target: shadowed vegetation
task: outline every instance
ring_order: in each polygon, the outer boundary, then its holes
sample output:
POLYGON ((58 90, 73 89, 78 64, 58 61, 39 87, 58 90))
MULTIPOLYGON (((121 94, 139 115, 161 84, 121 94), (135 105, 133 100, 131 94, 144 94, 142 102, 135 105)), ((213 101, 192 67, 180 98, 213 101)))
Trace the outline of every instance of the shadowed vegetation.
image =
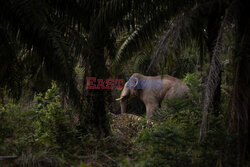
POLYGON ((164 0, 52 0, 10 0, 1 2, 0 11, 0 166, 181 166, 209 166, 242 167, 249 166, 250 137, 249 133, 250 123, 250 55, 250 25, 249 16, 250 2, 246 0, 164 0), (86 77, 96 77, 97 79, 120 78, 125 79, 135 72, 147 75, 167 74, 183 80, 190 89, 192 96, 185 99, 164 100, 159 110, 155 111, 151 120, 145 120, 145 105, 137 98, 128 103, 127 114, 117 115, 120 111, 119 103, 114 100, 120 95, 121 91, 114 89, 87 89, 86 77))

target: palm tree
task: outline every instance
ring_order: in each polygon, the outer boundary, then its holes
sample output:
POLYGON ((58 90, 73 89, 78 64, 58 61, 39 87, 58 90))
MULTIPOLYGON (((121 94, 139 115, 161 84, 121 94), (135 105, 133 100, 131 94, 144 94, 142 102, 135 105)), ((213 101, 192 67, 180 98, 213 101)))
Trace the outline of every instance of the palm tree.
POLYGON ((75 109, 82 115, 84 114, 81 94, 76 86, 75 77, 75 70, 74 70, 76 63, 86 46, 86 40, 83 33, 86 30, 82 28, 87 23, 82 21, 89 11, 83 8, 90 9, 89 6, 82 6, 75 1, 70 2, 68 1, 63 2, 53 1, 41 1, 29 0, 21 1, 6 1, 1 4, 0 15, 1 24, 0 27, 1 48, 0 61, 3 68, 0 73, 0 87, 10 89, 13 93, 18 92, 14 96, 20 96, 20 91, 22 87, 23 80, 27 79, 27 76, 31 75, 28 79, 36 77, 41 72, 45 74, 49 82, 53 80, 57 81, 60 87, 70 98, 75 109), (88 12, 79 18, 79 11, 88 12))
POLYGON ((207 119, 209 107, 216 108, 216 104, 219 100, 220 90, 220 80, 221 70, 220 57, 223 47, 223 32, 228 31, 235 31, 236 35, 234 63, 234 86, 231 105, 230 129, 237 131, 239 138, 239 152, 243 158, 239 160, 238 166, 242 165, 246 149, 249 145, 247 138, 249 139, 249 74, 249 50, 247 46, 249 42, 249 21, 247 17, 249 4, 248 0, 212 0, 206 1, 200 0, 194 1, 168 0, 164 1, 160 0, 107 0, 91 0, 79 1, 75 0, 65 1, 10 0, 2 2, 0 9, 0 25, 1 49, 0 62, 3 68, 0 73, 0 86, 12 88, 12 90, 18 90, 23 74, 20 66, 23 62, 22 56, 18 55, 22 49, 27 50, 38 64, 34 71, 42 68, 50 80, 57 80, 63 90, 69 95, 81 116, 81 128, 84 132, 89 124, 101 136, 109 133, 109 127, 105 109, 106 107, 105 98, 108 92, 104 90, 90 90, 86 92, 87 104, 87 111, 83 113, 81 93, 76 89, 74 66, 81 55, 87 66, 86 75, 104 79, 110 75, 105 63, 111 58, 115 62, 121 62, 127 59, 150 40, 155 38, 161 30, 166 29, 165 33, 156 48, 153 64, 157 60, 161 62, 162 58, 171 51, 180 49, 184 44, 189 44, 190 39, 195 40, 200 46, 201 54, 206 46, 210 56, 210 64, 205 92, 201 130, 201 136, 205 135, 208 123, 207 119), (123 33, 127 33, 126 39, 117 46, 116 41, 123 33))
POLYGON ((190 2, 168 1, 165 3, 157 4, 157 0, 151 2, 163 10, 145 10, 149 13, 155 13, 145 17, 150 19, 142 21, 139 13, 136 18, 137 23, 135 28, 128 32, 127 38, 123 42, 117 52, 115 60, 115 64, 124 61, 145 44, 149 40, 155 37, 158 31, 166 26, 166 31, 156 47, 155 53, 149 69, 154 65, 163 62, 164 56, 174 51, 182 48, 182 46, 188 46, 195 41, 199 45, 201 56, 201 60, 204 56, 204 51, 207 50, 210 58, 210 65, 207 76, 204 94, 204 100, 202 112, 202 121, 200 129, 200 139, 205 138, 208 127, 208 116, 209 111, 217 117, 219 113, 221 74, 221 62, 220 57, 223 51, 224 41, 224 33, 236 33, 234 61, 234 85, 233 92, 230 104, 230 116, 229 127, 230 131, 238 133, 238 150, 239 160, 236 166, 243 166, 245 156, 250 145, 249 141, 249 98, 249 75, 246 74, 249 72, 249 47, 246 45, 249 44, 249 18, 247 20, 249 4, 248 0, 215 0, 201 1, 190 2))
POLYGON ((199 48, 202 48, 204 42, 206 44, 210 57, 210 66, 208 74, 208 78, 206 83, 205 92, 204 103, 202 111, 203 116, 200 131, 200 135, 201 139, 204 138, 208 127, 208 110, 216 110, 215 108, 218 103, 220 93, 221 71, 221 64, 220 59, 223 49, 223 34, 226 33, 235 32, 236 35, 234 61, 234 77, 233 92, 230 105, 230 113, 229 129, 237 133, 238 135, 238 152, 239 158, 237 162, 237 166, 245 166, 245 159, 249 149, 249 126, 250 104, 249 100, 250 98, 249 75, 247 74, 249 71, 249 49, 248 45, 250 41, 249 34, 249 30, 250 21, 246 18, 249 13, 249 7, 250 3, 248 1, 228 0, 215 1, 212 0, 208 1, 198 1, 190 11, 178 11, 181 14, 172 19, 174 20, 165 33, 156 48, 155 55, 156 60, 161 58, 173 49, 177 49, 184 44, 188 44, 189 41, 194 39, 201 44, 199 48))
POLYGON ((31 75, 34 76, 42 70, 49 79, 48 81, 54 80, 58 81, 63 91, 68 94, 74 105, 80 113, 81 121, 80 129, 86 133, 87 125, 102 136, 109 133, 108 121, 105 109, 106 108, 105 99, 107 91, 103 90, 88 90, 85 97, 87 102, 86 112, 82 112, 83 108, 82 99, 80 93, 76 88, 74 67, 81 54, 83 59, 88 66, 85 74, 105 79, 109 75, 105 64, 108 58, 114 56, 115 40, 120 32, 136 29, 139 22, 144 23, 145 19, 147 20, 139 31, 150 30, 153 24, 160 20, 158 16, 166 13, 163 6, 156 10, 157 14, 153 13, 145 14, 144 9, 149 9, 153 11, 157 5, 165 4, 160 1, 137 1, 115 0, 106 1, 100 0, 72 1, 37 1, 33 0, 17 1, 2 2, 0 15, 1 19, 1 35, 3 51, 1 57, 1 63, 7 64, 8 68, 1 70, 1 87, 9 86, 13 90, 15 86, 11 86, 9 80, 19 81, 18 77, 24 76, 26 74, 14 76, 20 72, 24 72, 17 66, 24 63, 15 51, 16 49, 14 43, 9 41, 20 43, 20 47, 30 53, 25 56, 28 62, 32 59, 36 65, 31 71, 31 75), (12 58, 8 58, 11 54, 12 58))
MULTIPOLYGON (((154 0, 156 1, 147 0, 141 1, 116 0, 102 1, 89 1, 87 4, 95 4, 95 10, 89 13, 88 17, 90 17, 89 28, 85 28, 87 45, 87 51, 83 53, 88 57, 89 68, 88 75, 106 79, 110 74, 105 64, 108 60, 121 61, 123 56, 128 55, 131 51, 139 49, 133 46, 134 44, 137 46, 142 46, 143 42, 154 37, 153 30, 159 25, 165 25, 161 21, 167 14, 178 13, 173 9, 170 13, 169 10, 165 10, 167 7, 171 9, 174 3, 173 4, 168 1, 154 0), (124 31, 129 33, 128 37, 120 47, 116 45, 116 41, 124 31), (125 45, 131 41, 133 45, 125 45), (140 40, 136 40, 130 37, 133 36, 140 40), (146 13, 145 14, 145 9, 152 12, 146 13), (117 54, 114 50, 118 49, 117 54), (146 32, 148 35, 144 36, 146 32)), ((91 114, 87 116, 90 124, 92 123, 100 136, 105 135, 109 133, 109 127, 105 109, 106 107, 106 98, 109 92, 106 90, 88 90, 87 95, 88 103, 87 112, 91 114)), ((179 4, 181 4, 179 0, 179 4)))

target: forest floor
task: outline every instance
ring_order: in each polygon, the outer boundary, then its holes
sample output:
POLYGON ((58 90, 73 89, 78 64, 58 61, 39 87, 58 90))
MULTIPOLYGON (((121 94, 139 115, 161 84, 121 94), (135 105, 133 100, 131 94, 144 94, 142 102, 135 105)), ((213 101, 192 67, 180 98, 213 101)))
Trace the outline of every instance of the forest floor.
MULTIPOLYGON (((131 114, 120 114, 116 115, 111 113, 111 122, 110 124, 112 133, 110 137, 102 139, 99 143, 101 145, 95 145, 95 151, 92 150, 92 154, 88 154, 89 158, 88 157, 87 161, 85 156, 84 165, 87 166, 119 166, 125 162, 127 158, 132 159, 134 158, 136 150, 136 146, 134 142, 139 133, 145 128, 152 127, 153 123, 144 119, 144 117, 131 114)), ((99 142, 94 141, 95 144, 99 142)), ((89 148, 89 142, 88 145, 89 148)))

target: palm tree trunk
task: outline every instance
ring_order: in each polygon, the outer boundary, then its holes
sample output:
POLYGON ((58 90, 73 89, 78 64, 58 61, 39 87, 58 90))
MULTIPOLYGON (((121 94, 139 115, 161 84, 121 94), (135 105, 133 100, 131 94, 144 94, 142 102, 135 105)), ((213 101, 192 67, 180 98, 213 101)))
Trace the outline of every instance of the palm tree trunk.
POLYGON ((235 50, 234 61, 234 74, 233 93, 231 98, 231 102, 230 109, 231 109, 229 123, 229 129, 233 132, 237 134, 237 152, 238 156, 237 167, 246 166, 246 160, 249 155, 250 147, 250 136, 249 132, 250 124, 250 74, 249 76, 250 68, 250 50, 249 46, 250 40, 250 21, 248 17, 250 13, 249 8, 250 10, 250 2, 246 0, 241 3, 239 7, 238 24, 236 43, 237 45, 235 50))
POLYGON ((250 138, 249 132, 250 124, 249 126, 250 114, 250 78, 249 74, 250 68, 250 58, 246 56, 242 56, 241 60, 239 62, 235 62, 234 75, 233 91, 231 103, 230 107, 232 111, 231 112, 229 124, 230 130, 238 135, 237 144, 237 148, 238 152, 237 153, 239 158, 237 164, 238 162, 238 167, 242 166, 246 157, 245 156, 247 153, 247 149, 249 152, 250 148, 250 142, 249 144, 250 138))
MULTIPOLYGON (((88 92, 88 100, 87 98, 88 104, 87 111, 85 111, 90 113, 88 120, 90 118, 89 123, 93 125, 92 126, 94 129, 94 133, 95 133, 100 137, 106 136, 109 135, 110 131, 109 121, 107 115, 107 111, 106 103, 107 99, 106 98, 108 93, 107 90, 103 89, 90 89, 88 92)), ((104 46, 101 41, 97 41, 99 42, 93 42, 93 43, 90 48, 90 61, 89 59, 90 67, 90 73, 91 77, 95 77, 98 79, 105 79, 108 77, 108 73, 107 69, 105 65, 104 52, 104 46)))
POLYGON ((0 97, 1 103, 4 107, 5 104, 4 95, 4 91, 1 87, 0 89, 0 97))

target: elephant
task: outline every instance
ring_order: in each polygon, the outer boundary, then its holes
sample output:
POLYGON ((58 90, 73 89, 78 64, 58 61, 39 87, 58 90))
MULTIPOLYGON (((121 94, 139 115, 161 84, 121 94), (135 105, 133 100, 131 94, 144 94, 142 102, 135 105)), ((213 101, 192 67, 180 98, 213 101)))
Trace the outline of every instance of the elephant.
POLYGON ((115 100, 120 101, 121 113, 125 113, 126 111, 127 102, 135 97, 137 97, 145 104, 146 110, 146 118, 151 118, 153 114, 154 111, 161 107, 160 105, 164 98, 170 99, 176 97, 186 97, 190 95, 190 91, 188 87, 184 82, 177 78, 167 75, 150 76, 146 76, 135 72, 125 84, 121 93, 120 97, 115 100))

